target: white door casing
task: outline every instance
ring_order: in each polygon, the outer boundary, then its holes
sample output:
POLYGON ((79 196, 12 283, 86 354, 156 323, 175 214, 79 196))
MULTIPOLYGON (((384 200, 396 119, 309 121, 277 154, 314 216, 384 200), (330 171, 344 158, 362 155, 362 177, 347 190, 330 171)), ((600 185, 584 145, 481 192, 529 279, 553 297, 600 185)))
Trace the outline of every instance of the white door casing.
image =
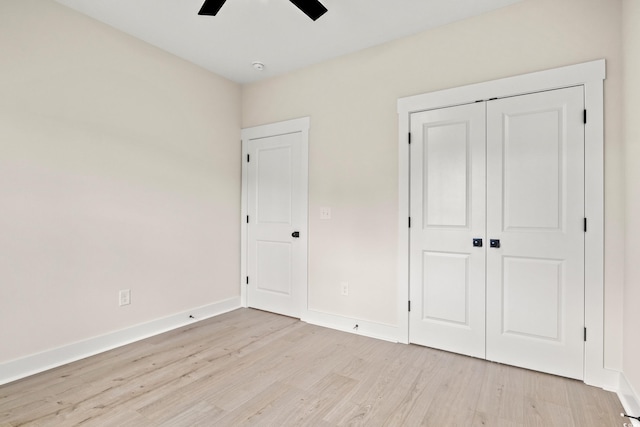
POLYGON ((484 239, 485 228, 485 103, 474 104, 415 113, 411 117, 411 205, 410 276, 412 309, 410 313, 411 342, 481 358, 485 358, 485 250, 472 244, 474 238, 484 239))
POLYGON ((298 318, 302 317, 307 308, 307 253, 308 231, 307 209, 308 197, 308 138, 309 118, 288 121, 244 129, 242 133, 243 155, 242 237, 241 296, 243 305, 298 318))
POLYGON ((410 130, 410 115, 415 112, 472 103, 481 100, 487 100, 582 85, 584 92, 584 100, 588 118, 585 128, 585 216, 588 220, 588 230, 585 234, 585 300, 584 305, 587 334, 584 355, 584 383, 612 389, 617 386, 618 374, 605 368, 604 363, 604 166, 604 142, 603 85, 606 74, 604 59, 590 62, 537 72, 404 98, 398 100, 399 128, 399 200, 398 234, 399 238, 398 269, 398 342, 409 343, 409 314, 406 309, 409 298, 409 230, 406 222, 410 214, 409 205, 409 150, 408 137, 410 130))

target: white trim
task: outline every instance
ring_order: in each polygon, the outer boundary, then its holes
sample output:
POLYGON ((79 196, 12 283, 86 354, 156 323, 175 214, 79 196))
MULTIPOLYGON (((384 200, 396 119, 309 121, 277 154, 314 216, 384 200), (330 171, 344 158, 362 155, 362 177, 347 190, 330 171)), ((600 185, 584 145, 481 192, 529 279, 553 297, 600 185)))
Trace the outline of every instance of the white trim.
POLYGON ((398 341, 405 344, 409 344, 409 314, 408 310, 409 292, 409 236, 408 221, 410 209, 410 189, 409 185, 410 169, 410 153, 408 141, 410 130, 409 110, 399 110, 402 99, 398 101, 399 127, 399 186, 398 197, 399 201, 398 230, 398 266, 397 270, 398 278, 398 286, 397 311, 399 315, 398 320, 398 341))
POLYGON ((301 320, 310 324, 364 336, 396 343, 398 335, 398 329, 396 326, 367 321, 313 310, 307 310, 306 316, 301 320))
POLYGON ((603 77, 584 84, 585 104, 587 111, 587 123, 585 127, 585 215, 588 219, 588 231, 585 235, 585 325, 587 329, 587 340, 585 344, 585 370, 584 383, 592 385, 596 385, 606 389, 611 389, 616 386, 618 373, 605 368, 604 357, 604 199, 604 104, 603 77))
POLYGON ((299 311, 302 318, 307 313, 308 301, 308 223, 308 152, 310 121, 310 116, 301 118, 246 128, 241 130, 242 154, 242 190, 241 201, 241 270, 240 274, 241 302, 242 307, 248 307, 247 300, 247 272, 248 226, 246 219, 248 212, 248 169, 246 160, 248 153, 250 139, 254 139, 300 132, 302 136, 301 141, 301 187, 305 189, 302 204, 302 216, 305 220, 300 227, 301 234, 299 243, 306 248, 307 255, 304 259, 303 269, 306 273, 305 283, 300 286, 302 306, 299 311))
MULTIPOLYGON (((640 395, 636 392, 628 381, 624 373, 620 373, 619 384, 617 391, 617 394, 621 403, 626 413, 633 416, 640 416, 640 395)), ((632 419, 632 425, 636 427, 640 427, 640 422, 632 419)))
POLYGON ((226 300, 193 309, 110 333, 18 359, 0 364, 0 385, 4 384, 41 372, 73 362, 141 340, 205 319, 209 318, 240 308, 240 300, 237 296, 226 300))
POLYGON ((563 67, 516 76, 443 90, 398 99, 398 113, 402 116, 414 112, 474 102, 478 100, 484 100, 496 97, 505 97, 592 83, 603 80, 606 76, 604 59, 563 67))
POLYGON ((409 296, 408 264, 409 260, 409 231, 407 225, 409 214, 409 146, 407 142, 411 113, 426 110, 469 103, 496 97, 504 97, 580 85, 584 87, 585 101, 588 117, 585 134, 585 208, 588 221, 588 230, 585 241, 585 322, 588 334, 585 350, 585 383, 611 389, 616 387, 618 373, 604 368, 604 171, 604 140, 603 81, 606 76, 605 59, 455 88, 398 99, 399 129, 399 218, 398 233, 399 243, 398 266, 398 342, 409 343, 409 318, 406 306, 409 296))

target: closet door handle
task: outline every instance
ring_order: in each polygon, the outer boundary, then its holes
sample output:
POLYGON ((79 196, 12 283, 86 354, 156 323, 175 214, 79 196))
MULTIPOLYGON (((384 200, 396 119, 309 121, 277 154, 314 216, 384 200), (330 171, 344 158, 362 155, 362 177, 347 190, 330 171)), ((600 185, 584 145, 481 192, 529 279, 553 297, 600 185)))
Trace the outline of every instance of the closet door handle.
POLYGON ((294 231, 292 234, 293 239, 294 238, 298 238, 300 237, 300 233, 298 231, 294 231))
POLYGON ((490 247, 493 248, 500 248, 500 240, 498 239, 490 239, 490 247))
POLYGON ((473 246, 476 247, 483 247, 483 239, 481 238, 473 238, 473 246))

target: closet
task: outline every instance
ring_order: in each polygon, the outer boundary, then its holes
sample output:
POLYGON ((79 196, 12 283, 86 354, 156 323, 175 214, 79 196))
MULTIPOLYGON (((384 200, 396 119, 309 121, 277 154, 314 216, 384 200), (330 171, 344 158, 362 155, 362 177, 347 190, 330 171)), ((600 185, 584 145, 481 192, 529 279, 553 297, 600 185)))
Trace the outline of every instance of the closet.
POLYGON ((582 85, 409 113, 409 180, 409 342, 571 378, 583 379, 585 345, 585 104, 582 85))

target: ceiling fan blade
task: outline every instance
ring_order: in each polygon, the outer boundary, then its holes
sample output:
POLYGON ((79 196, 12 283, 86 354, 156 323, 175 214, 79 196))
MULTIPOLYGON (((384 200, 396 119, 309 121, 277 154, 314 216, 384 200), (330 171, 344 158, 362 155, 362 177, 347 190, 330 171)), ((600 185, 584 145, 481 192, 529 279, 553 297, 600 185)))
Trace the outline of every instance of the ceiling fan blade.
POLYGON ((205 1, 200 10, 198 15, 208 15, 215 16, 223 5, 226 0, 205 0, 205 1))
POLYGON ((314 21, 315 21, 325 13, 328 11, 318 0, 289 0, 297 7, 314 21))

